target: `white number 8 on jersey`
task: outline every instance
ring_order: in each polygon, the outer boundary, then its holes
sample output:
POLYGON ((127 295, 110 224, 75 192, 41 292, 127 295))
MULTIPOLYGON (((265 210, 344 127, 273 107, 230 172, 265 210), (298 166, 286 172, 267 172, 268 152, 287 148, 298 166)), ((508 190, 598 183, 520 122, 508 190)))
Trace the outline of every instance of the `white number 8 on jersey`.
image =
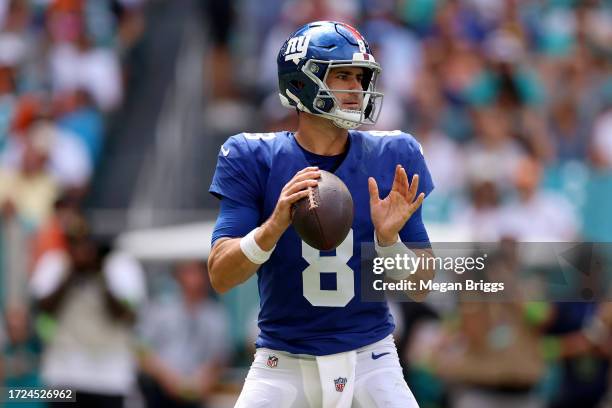
POLYGON ((353 230, 351 229, 343 242, 337 247, 335 256, 321 256, 320 251, 308 245, 306 242, 302 241, 302 256, 310 265, 302 272, 303 284, 303 295, 313 306, 330 307, 344 307, 355 296, 354 281, 354 272, 347 264, 353 254, 353 230), (320 285, 321 274, 327 272, 336 273, 336 290, 321 290, 320 285))

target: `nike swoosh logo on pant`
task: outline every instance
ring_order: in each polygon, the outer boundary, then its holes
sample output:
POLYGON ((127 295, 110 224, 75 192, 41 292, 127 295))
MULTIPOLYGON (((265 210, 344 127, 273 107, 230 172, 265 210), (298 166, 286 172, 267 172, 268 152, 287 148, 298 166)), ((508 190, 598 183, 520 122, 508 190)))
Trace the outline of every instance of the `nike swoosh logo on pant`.
POLYGON ((371 356, 373 360, 375 360, 386 355, 390 354, 390 352, 387 352, 379 354, 374 354, 376 353, 372 352, 371 356))

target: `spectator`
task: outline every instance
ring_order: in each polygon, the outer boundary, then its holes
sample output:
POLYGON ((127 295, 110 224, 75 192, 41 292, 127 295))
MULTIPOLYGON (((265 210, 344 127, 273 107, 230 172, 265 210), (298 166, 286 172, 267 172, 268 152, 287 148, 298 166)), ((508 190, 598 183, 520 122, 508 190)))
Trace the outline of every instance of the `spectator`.
POLYGON ((117 108, 122 99, 121 73, 117 55, 110 49, 95 46, 88 35, 86 21, 83 14, 86 1, 74 0, 55 0, 49 9, 46 20, 51 42, 51 47, 49 53, 49 67, 54 95, 58 95, 84 88, 92 97, 99 109, 106 112, 117 108))
POLYGON ((1 165, 7 167, 15 167, 20 161, 25 148, 29 144, 34 145, 49 158, 46 163, 46 171, 52 175, 62 189, 84 190, 88 185, 92 170, 92 163, 86 147, 80 139, 70 132, 61 129, 54 123, 49 120, 40 118, 31 118, 27 124, 19 125, 25 127, 21 133, 16 131, 2 155, 1 165))
POLYGON ((148 408, 165 407, 201 407, 205 405, 218 382, 224 365, 228 356, 227 317, 223 309, 215 302, 208 297, 209 286, 205 264, 198 261, 178 263, 174 274, 180 288, 180 296, 167 303, 156 303, 147 308, 139 325, 142 344, 141 367, 143 374, 142 386, 148 408))
POLYGON ((210 73, 210 77, 208 83, 212 87, 211 91, 214 98, 219 99, 228 99, 235 98, 237 90, 234 82, 232 78, 234 66, 229 43, 231 30, 235 23, 235 15, 232 2, 202 1, 201 5, 207 24, 210 29, 210 33, 212 40, 212 45, 209 52, 205 59, 205 71, 210 73))
MULTIPOLYGON (((610 367, 609 358, 603 356, 594 348, 587 347, 573 352, 562 355, 559 364, 559 386, 550 403, 549 408, 566 408, 578 406, 586 408, 597 408, 605 395, 610 376, 609 371, 610 367), (583 369, 588 366, 588 370, 583 369)), ((555 306, 554 317, 546 334, 557 336, 568 336, 579 331, 587 333, 593 340, 597 340, 591 336, 589 322, 593 322, 596 318, 599 306, 593 302, 557 302, 555 306)), ((605 319, 607 311, 602 307, 600 316, 605 319)))
POLYGON ((495 183, 483 176, 481 179, 475 179, 469 183, 469 196, 470 200, 467 206, 459 206, 451 218, 453 223, 468 231, 471 240, 478 242, 496 242, 501 238, 502 216, 500 195, 497 187, 495 183))
POLYGON ((429 168, 433 178, 436 180, 436 188, 437 194, 449 195, 459 193, 465 184, 465 171, 464 167, 465 159, 464 153, 452 139, 440 129, 435 127, 435 119, 427 116, 422 116, 420 122, 415 124, 414 132, 423 150, 424 154, 427 159, 429 168))
POLYGON ((68 251, 51 251, 44 254, 36 265, 31 282, 31 291, 38 304, 56 323, 53 333, 46 333, 47 341, 42 360, 42 377, 46 386, 71 388, 76 390, 77 403, 53 403, 52 406, 101 407, 122 407, 126 396, 134 389, 136 381, 136 363, 132 353, 132 338, 131 325, 134 320, 136 306, 144 297, 144 284, 141 267, 128 256, 116 252, 102 259, 99 248, 89 234, 87 225, 82 217, 76 217, 66 231, 68 251))
POLYGON ((549 127, 553 141, 556 147, 556 159, 562 162, 572 160, 585 161, 587 157, 589 140, 589 133, 590 127, 586 119, 577 102, 572 95, 566 94, 556 99, 552 102, 551 111, 549 117, 549 127))
POLYGON ((544 407, 543 403, 535 394, 534 390, 544 373, 544 366, 538 350, 538 338, 531 329, 523 323, 519 308, 507 303, 466 303, 461 306, 460 311, 461 326, 455 336, 448 339, 448 344, 435 357, 438 374, 455 386, 452 399, 452 406, 456 408, 519 407, 544 407))
POLYGON ((74 220, 78 215, 78 202, 73 198, 68 195, 64 194, 55 201, 52 215, 36 232, 33 238, 32 249, 32 267, 29 269, 33 270, 33 267, 44 254, 51 251, 68 251, 68 243, 64 231, 74 220))
POLYGON ((486 177, 496 184, 501 193, 505 193, 512 179, 517 164, 523 154, 524 150, 512 136, 512 120, 500 107, 492 107, 473 112, 474 123, 476 128, 476 138, 466 146, 466 170, 468 179, 475 179, 486 173, 486 177))
MULTIPOLYGON (((439 344, 439 349, 433 355, 433 361, 436 372, 453 386, 451 399, 453 408, 522 407, 544 407, 544 401, 536 394, 536 387, 543 378, 545 371, 544 359, 540 352, 541 326, 543 319, 533 320, 528 319, 530 304, 518 300, 520 291, 516 276, 519 270, 516 245, 507 243, 489 260, 485 273, 488 281, 504 281, 510 292, 505 293, 505 302, 476 302, 467 291, 462 294, 466 301, 459 303, 459 322, 439 344)), ((483 299, 477 295, 476 299, 483 299)))
POLYGON ((16 215, 25 223, 33 227, 38 226, 48 218, 51 213, 53 203, 58 193, 58 187, 55 181, 47 172, 47 155, 43 148, 28 141, 23 148, 23 153, 20 159, 19 168, 15 169, 0 169, 0 203, 4 217, 16 215))
POLYGON ((99 162, 103 146, 104 126, 102 116, 95 107, 91 98, 87 91, 82 89, 78 89, 73 92, 67 92, 57 99, 57 107, 56 118, 59 128, 67 131, 82 142, 81 144, 87 149, 88 155, 88 161, 94 165, 99 162))
POLYGON ((578 237, 579 227, 573 207, 563 196, 552 192, 544 192, 539 189, 542 173, 542 165, 532 157, 525 157, 518 163, 514 177, 514 184, 517 190, 518 198, 503 207, 503 219, 502 234, 515 239, 520 242, 537 241, 541 242, 560 241, 575 241, 578 237))
POLYGON ((29 48, 28 39, 28 33, 27 29, 30 16, 29 13, 29 7, 26 0, 5 0, 6 14, 4 19, 0 19, 0 54, 0 61, 4 64, 16 67, 24 61, 28 55, 29 48))

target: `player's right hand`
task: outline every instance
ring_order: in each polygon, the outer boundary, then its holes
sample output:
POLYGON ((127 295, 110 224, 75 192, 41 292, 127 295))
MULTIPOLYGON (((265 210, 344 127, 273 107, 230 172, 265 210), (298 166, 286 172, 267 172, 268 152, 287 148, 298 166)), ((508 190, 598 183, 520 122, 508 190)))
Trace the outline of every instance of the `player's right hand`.
POLYGON ((293 204, 302 198, 306 197, 309 193, 309 188, 317 185, 317 181, 320 177, 320 172, 318 167, 306 167, 295 174, 294 176, 282 189, 274 211, 270 217, 270 221, 283 232, 288 228, 291 222, 291 209, 293 204))

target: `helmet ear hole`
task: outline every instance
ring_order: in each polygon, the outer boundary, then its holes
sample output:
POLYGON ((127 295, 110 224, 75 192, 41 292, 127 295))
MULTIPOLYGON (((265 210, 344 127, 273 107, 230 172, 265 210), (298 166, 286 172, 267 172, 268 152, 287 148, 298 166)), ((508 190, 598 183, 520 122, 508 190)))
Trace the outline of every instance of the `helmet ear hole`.
POLYGON ((322 91, 321 94, 324 97, 319 97, 315 98, 314 103, 315 108, 316 108, 324 112, 328 113, 332 110, 334 106, 334 102, 332 98, 330 97, 325 97, 330 95, 327 91, 322 91))

